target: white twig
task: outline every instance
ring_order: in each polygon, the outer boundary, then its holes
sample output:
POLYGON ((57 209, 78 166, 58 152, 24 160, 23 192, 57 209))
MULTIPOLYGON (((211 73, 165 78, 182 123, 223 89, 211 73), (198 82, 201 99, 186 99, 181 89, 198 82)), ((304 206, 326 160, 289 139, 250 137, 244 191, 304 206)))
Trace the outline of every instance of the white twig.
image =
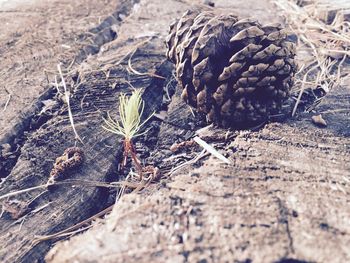
POLYGON ((8 98, 3 109, 3 111, 7 111, 6 110, 11 98, 11 94, 8 94, 8 98))
POLYGON ((231 161, 218 152, 214 147, 210 145, 200 138, 195 136, 193 140, 197 143, 207 151, 214 156, 225 163, 230 164, 231 164, 231 161))

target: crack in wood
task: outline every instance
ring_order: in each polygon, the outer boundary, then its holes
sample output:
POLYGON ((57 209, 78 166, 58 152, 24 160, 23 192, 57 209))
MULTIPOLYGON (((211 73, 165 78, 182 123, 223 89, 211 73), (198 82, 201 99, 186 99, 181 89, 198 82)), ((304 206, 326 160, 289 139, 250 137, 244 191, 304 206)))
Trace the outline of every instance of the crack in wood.
POLYGON ((276 201, 278 205, 279 209, 279 214, 280 218, 279 219, 279 223, 285 226, 285 230, 288 240, 288 248, 286 252, 285 253, 284 257, 287 258, 290 254, 294 254, 295 253, 293 237, 290 230, 289 223, 289 218, 290 214, 288 209, 283 203, 282 199, 278 197, 276 197, 276 201))

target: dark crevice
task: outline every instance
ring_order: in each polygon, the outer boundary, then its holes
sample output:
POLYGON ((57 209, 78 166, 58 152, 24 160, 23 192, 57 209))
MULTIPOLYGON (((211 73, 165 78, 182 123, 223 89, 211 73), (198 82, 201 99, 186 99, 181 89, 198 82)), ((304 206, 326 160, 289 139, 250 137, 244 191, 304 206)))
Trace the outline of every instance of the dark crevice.
POLYGON ((56 93, 54 88, 50 87, 43 93, 39 97, 30 107, 25 110, 19 121, 11 131, 10 133, 4 135, 0 140, 0 178, 4 178, 8 176, 15 165, 21 153, 21 149, 25 142, 28 134, 30 132, 40 128, 41 126, 51 118, 47 114, 45 117, 39 115, 44 105, 42 101, 48 100, 53 98, 56 93), (7 144, 9 148, 8 156, 4 154, 4 149, 7 144))
POLYGON ((290 258, 284 258, 275 262, 276 263, 311 263, 313 262, 301 260, 290 258))
POLYGON ((138 0, 131 0, 133 1, 124 0, 118 5, 117 10, 111 15, 102 21, 102 23, 96 27, 89 30, 89 33, 83 34, 78 38, 83 42, 88 42, 93 43, 82 48, 76 57, 74 62, 80 63, 84 61, 89 55, 93 55, 98 53, 102 45, 112 41, 117 38, 117 30, 116 26, 120 25, 123 21, 130 13, 134 5, 140 1, 138 0))
POLYGON ((294 251, 293 237, 292 237, 289 225, 289 218, 290 214, 288 208, 284 205, 282 200, 281 199, 277 197, 277 202, 279 209, 279 223, 284 225, 285 226, 285 230, 288 238, 289 243, 288 244, 288 249, 285 256, 286 258, 289 254, 293 254, 295 250, 294 251))

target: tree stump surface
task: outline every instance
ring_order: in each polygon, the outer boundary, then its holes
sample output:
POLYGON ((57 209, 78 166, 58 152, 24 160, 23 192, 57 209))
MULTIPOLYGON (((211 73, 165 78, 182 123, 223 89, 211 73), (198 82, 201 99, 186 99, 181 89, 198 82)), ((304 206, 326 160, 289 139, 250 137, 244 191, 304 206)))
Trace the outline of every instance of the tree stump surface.
MULTIPOLYGON (((209 127, 200 133, 201 138, 212 145, 230 160, 232 164, 224 164, 214 157, 206 155, 195 163, 178 170, 170 176, 166 176, 139 193, 124 195, 105 219, 96 221, 90 230, 66 240, 55 243, 57 239, 33 243, 37 236, 53 234, 82 221, 111 205, 109 189, 79 185, 58 186, 51 190, 40 189, 9 198, 24 203, 40 195, 18 219, 14 219, 5 211, 0 219, 0 262, 29 262, 42 261, 53 262, 266 262, 350 262, 350 124, 350 80, 331 90, 317 109, 327 121, 327 128, 318 128, 311 121, 312 114, 299 112, 296 117, 279 122, 271 122, 256 130, 230 131, 209 127)), ((55 160, 67 148, 76 144, 84 151, 85 159, 82 165, 68 173, 67 178, 103 182, 124 180, 117 166, 123 155, 122 138, 102 130, 103 119, 108 111, 115 117, 118 110, 118 99, 121 92, 130 93, 134 88, 141 89, 146 104, 145 116, 154 111, 167 113, 166 120, 152 118, 146 125, 146 134, 134 142, 143 162, 169 170, 197 156, 203 150, 197 145, 175 153, 169 150, 173 143, 189 140, 205 124, 193 116, 188 106, 182 102, 173 77, 173 65, 166 61, 164 40, 170 23, 195 4, 204 10, 211 8, 202 1, 142 0, 137 1, 109 1, 109 9, 100 1, 81 1, 72 7, 71 12, 78 12, 83 4, 90 8, 85 20, 70 20, 79 30, 62 35, 73 42, 69 52, 63 52, 58 46, 63 44, 54 37, 52 56, 40 58, 39 62, 26 58, 25 63, 36 69, 29 72, 26 78, 41 79, 40 85, 31 83, 9 76, 9 92, 21 102, 26 97, 16 85, 23 82, 28 88, 37 85, 27 103, 9 104, 1 121, 5 128, 0 135, 1 148, 0 169, 3 180, 0 184, 0 196, 10 192, 46 183, 55 160), (66 81, 71 93, 70 101, 76 129, 85 144, 75 141, 61 87, 58 93, 53 84, 55 73, 45 75, 43 67, 55 72, 58 59, 62 62, 66 81), (92 17, 92 13, 101 18, 90 23, 84 23, 92 17), (129 61, 133 69, 143 74, 135 74, 128 66, 129 61)), ((215 0, 215 9, 256 18, 264 23, 283 21, 274 5, 263 1, 233 1, 215 0)), ((21 40, 19 35, 12 49, 0 45, 0 51, 5 53, 10 64, 10 56, 20 48, 21 40)), ((13 37, 2 35, 4 39, 13 37)), ((10 74, 10 66, 5 73, 10 74)))

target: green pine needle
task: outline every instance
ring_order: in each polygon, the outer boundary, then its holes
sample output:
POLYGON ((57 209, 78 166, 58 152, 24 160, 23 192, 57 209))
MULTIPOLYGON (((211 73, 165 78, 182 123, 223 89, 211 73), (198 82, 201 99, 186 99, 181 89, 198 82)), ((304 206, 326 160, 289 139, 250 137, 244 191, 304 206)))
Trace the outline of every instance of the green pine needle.
POLYGON ((141 96, 141 90, 134 90, 131 96, 127 98, 126 94, 122 93, 119 98, 119 107, 120 121, 116 120, 117 121, 113 120, 109 114, 107 119, 103 118, 106 126, 101 126, 106 130, 124 137, 124 139, 129 141, 133 138, 143 135, 146 132, 139 133, 142 127, 154 114, 154 112, 149 116, 141 124, 141 119, 144 109, 144 102, 141 96))

